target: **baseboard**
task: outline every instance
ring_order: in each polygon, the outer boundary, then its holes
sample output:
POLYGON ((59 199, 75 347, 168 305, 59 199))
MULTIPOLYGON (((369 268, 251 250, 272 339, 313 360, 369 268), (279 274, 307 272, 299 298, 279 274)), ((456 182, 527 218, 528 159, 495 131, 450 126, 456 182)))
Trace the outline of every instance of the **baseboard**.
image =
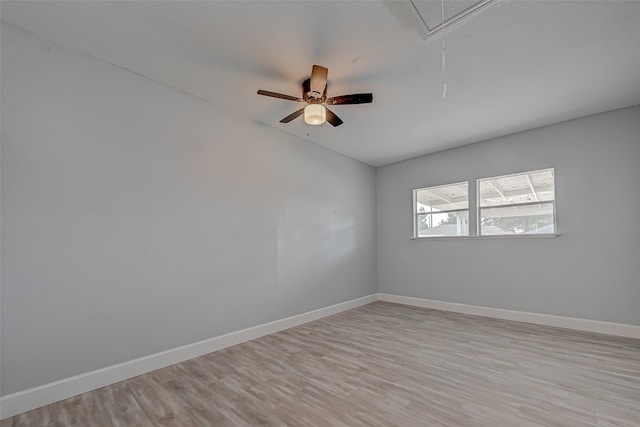
POLYGON ((633 338, 640 338, 640 326, 568 317, 536 313, 509 310, 433 300, 389 294, 379 293, 377 300, 415 306, 474 315, 537 324, 605 334, 633 338))
POLYGON ((75 376, 9 395, 0 398, 0 419, 8 418, 21 413, 159 369, 218 350, 316 320, 373 302, 377 300, 415 306, 474 315, 606 334, 640 339, 640 326, 551 315, 493 308, 380 293, 363 297, 234 332, 133 360, 75 376))
POLYGON ((340 303, 301 314, 274 321, 165 351, 61 380, 9 395, 0 398, 0 420, 43 406, 112 384, 218 350, 280 331, 316 320, 373 302, 377 300, 377 293, 367 296, 340 303))

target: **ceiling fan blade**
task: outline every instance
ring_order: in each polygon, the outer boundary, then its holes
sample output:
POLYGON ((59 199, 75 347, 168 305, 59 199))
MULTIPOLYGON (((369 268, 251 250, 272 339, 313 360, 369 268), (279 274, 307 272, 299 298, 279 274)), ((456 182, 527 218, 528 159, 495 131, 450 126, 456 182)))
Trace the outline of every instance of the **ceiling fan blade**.
POLYGON ((326 109, 326 119, 332 126, 336 127, 344 123, 343 122, 336 114, 332 112, 332 111, 325 107, 326 109))
POLYGON ((264 90, 258 90, 256 94, 272 97, 299 102, 304 102, 304 100, 303 99, 292 96, 264 90))
POLYGON ((320 94, 323 94, 326 88, 328 72, 327 68, 317 65, 313 65, 312 72, 310 80, 310 89, 312 92, 316 92, 320 94))
POLYGON ((295 119, 296 118, 302 115, 304 111, 304 108, 300 108, 302 109, 298 110, 282 119, 281 121, 280 119, 280 123, 288 123, 295 119))
POLYGON ((371 103, 373 99, 372 93, 362 93, 358 94, 354 94, 338 96, 333 97, 329 98, 324 101, 329 105, 335 105, 356 104, 371 103))

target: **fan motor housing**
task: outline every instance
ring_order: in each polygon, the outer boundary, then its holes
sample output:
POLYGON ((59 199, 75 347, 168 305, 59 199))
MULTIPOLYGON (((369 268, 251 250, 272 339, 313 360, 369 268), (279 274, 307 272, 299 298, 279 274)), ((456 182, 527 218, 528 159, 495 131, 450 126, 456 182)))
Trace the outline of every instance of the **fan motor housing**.
POLYGON ((326 85, 322 94, 318 92, 311 91, 310 82, 312 81, 308 77, 302 84, 302 93, 304 101, 310 104, 320 104, 325 102, 326 98, 327 88, 328 84, 326 85))

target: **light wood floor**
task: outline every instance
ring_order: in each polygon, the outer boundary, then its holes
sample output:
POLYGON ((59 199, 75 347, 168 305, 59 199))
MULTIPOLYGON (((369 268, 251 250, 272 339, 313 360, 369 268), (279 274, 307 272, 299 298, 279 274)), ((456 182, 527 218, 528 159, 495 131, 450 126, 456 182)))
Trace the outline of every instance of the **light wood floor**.
POLYGON ((0 426, 219 426, 234 425, 350 426, 640 426, 640 340, 635 340, 377 302, 356 309, 213 353, 4 420, 0 426))

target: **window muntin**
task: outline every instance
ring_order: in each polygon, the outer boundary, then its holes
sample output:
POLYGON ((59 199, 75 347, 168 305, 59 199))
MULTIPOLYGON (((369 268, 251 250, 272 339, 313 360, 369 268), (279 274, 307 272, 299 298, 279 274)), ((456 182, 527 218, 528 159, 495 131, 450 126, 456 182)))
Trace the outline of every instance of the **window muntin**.
POLYGON ((552 234, 556 232, 555 221, 555 192, 554 169, 541 170, 509 175, 486 178, 477 180, 478 208, 478 235, 539 234, 552 234))
POLYGON ((414 237, 459 236, 469 236, 468 182, 457 183, 414 190, 414 237))

